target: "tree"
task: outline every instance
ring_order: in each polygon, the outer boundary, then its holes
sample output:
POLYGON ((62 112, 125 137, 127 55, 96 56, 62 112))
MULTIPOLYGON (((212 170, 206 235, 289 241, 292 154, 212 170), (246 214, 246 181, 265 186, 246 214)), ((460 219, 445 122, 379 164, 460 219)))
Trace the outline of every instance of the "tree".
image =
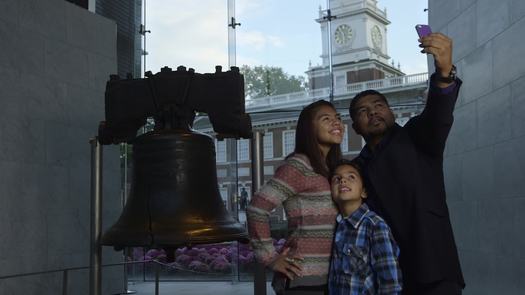
POLYGON ((244 65, 239 69, 244 76, 245 82, 245 96, 251 98, 256 98, 273 95, 283 94, 302 91, 306 89, 306 79, 302 76, 290 75, 284 72, 282 68, 269 66, 256 66, 252 67, 244 65))

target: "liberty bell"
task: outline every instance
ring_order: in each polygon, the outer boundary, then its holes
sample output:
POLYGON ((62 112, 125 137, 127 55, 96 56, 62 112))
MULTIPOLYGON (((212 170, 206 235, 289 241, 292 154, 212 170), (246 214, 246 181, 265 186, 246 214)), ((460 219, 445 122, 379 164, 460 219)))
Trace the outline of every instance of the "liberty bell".
POLYGON ((211 136, 190 129, 197 112, 206 112, 215 130, 224 137, 248 138, 252 135, 250 117, 244 111, 244 83, 237 67, 223 73, 219 66, 214 74, 198 74, 181 66, 175 71, 165 67, 155 75, 148 73, 147 78, 121 80, 113 76, 106 86, 106 119, 99 128, 99 141, 103 144, 126 142, 133 144, 133 167, 131 187, 128 200, 119 219, 101 238, 101 243, 120 249, 130 246, 169 247, 236 240, 247 243, 247 234, 243 226, 230 216, 224 205, 218 189, 215 161, 215 147, 211 136), (136 137, 137 128, 143 125, 148 117, 153 117, 155 121, 154 130, 136 137))

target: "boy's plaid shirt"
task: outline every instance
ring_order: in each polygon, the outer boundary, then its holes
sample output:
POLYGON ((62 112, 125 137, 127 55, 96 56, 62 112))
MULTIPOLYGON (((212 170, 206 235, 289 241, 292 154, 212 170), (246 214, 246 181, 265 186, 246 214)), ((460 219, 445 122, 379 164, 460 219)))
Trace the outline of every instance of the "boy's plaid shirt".
POLYGON ((329 294, 334 295, 389 294, 400 294, 402 289, 401 282, 401 273, 398 262, 399 250, 386 222, 374 212, 369 210, 367 204, 363 204, 348 217, 344 219, 341 215, 337 215, 337 227, 332 252, 329 279, 329 294))

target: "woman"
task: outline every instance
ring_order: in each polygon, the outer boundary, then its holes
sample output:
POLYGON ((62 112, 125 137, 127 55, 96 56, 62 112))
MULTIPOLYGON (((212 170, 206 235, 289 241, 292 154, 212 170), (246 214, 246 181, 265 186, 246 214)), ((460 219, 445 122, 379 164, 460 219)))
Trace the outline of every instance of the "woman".
POLYGON ((323 100, 312 103, 304 108, 299 117, 296 129, 295 150, 276 171, 274 176, 254 195, 247 211, 248 228, 251 242, 257 260, 273 270, 275 275, 272 285, 277 294, 325 294, 335 219, 337 211, 331 198, 328 178, 330 169, 341 157, 340 143, 343 137, 344 128, 339 115, 331 103, 323 100), (280 205, 284 207, 288 221, 288 237, 281 253, 276 253, 270 234, 269 216, 271 211, 280 205))

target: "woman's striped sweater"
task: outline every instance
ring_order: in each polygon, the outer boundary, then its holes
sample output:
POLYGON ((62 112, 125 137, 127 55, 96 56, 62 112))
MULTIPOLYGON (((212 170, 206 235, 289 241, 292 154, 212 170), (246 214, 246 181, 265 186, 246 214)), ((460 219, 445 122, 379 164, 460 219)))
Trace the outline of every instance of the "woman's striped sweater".
POLYGON ((270 234, 269 216, 272 210, 282 204, 288 220, 288 237, 284 247, 290 247, 290 255, 298 255, 304 258, 303 265, 303 278, 299 279, 306 285, 316 285, 326 283, 329 266, 329 261, 337 211, 331 197, 329 181, 323 176, 314 172, 307 157, 301 154, 295 154, 287 159, 276 171, 274 176, 254 195, 247 210, 247 217, 250 240, 257 260, 267 266, 273 262, 277 255, 270 234))

